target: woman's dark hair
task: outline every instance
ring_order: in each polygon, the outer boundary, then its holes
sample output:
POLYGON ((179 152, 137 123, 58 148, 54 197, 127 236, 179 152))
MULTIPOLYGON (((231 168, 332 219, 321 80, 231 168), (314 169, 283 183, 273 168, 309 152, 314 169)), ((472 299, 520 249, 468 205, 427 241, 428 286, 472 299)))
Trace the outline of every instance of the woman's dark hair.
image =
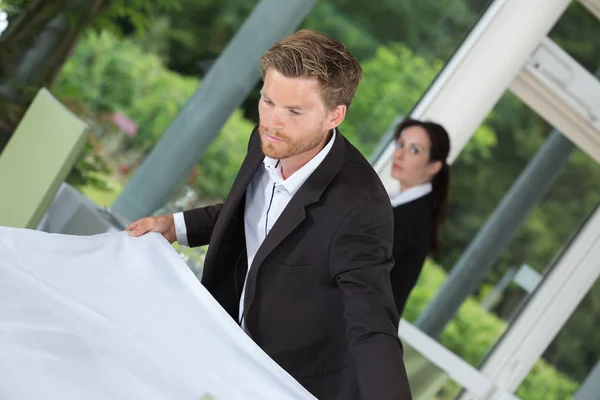
POLYGON ((428 136, 431 144, 429 161, 440 161, 442 166, 438 173, 432 178, 432 192, 434 199, 433 207, 434 209, 434 222, 430 250, 434 255, 438 255, 440 248, 439 231, 441 226, 445 221, 447 213, 449 197, 450 175, 449 165, 446 160, 450 152, 450 139, 448 134, 444 127, 436 123, 428 121, 421 121, 409 118, 400 123, 396 129, 395 134, 395 140, 398 141, 402 133, 406 128, 413 126, 418 126, 424 129, 428 136))

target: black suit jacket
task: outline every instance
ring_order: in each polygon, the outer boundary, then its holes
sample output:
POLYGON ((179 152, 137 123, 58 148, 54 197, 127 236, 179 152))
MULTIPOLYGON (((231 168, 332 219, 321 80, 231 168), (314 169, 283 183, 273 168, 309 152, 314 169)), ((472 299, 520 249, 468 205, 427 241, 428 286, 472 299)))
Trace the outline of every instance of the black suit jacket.
POLYGON ((433 195, 431 193, 407 203, 398 206, 393 209, 394 219, 394 247, 393 252, 395 265, 391 272, 391 281, 395 301, 399 315, 402 316, 408 298, 417 281, 423 267, 424 261, 428 254, 432 236, 434 220, 433 209, 433 195))
MULTIPOLYGON (((361 154, 338 132, 333 147, 322 163, 294 195, 257 252, 249 272, 244 307, 246 330, 256 343, 274 360, 319 399, 411 399, 402 357, 402 348, 396 331, 399 318, 394 305, 389 276, 393 264, 392 253, 393 222, 391 205, 379 178, 361 154)), ((236 321, 246 265, 244 222, 245 192, 257 169, 261 167, 264 156, 261 150, 260 139, 255 129, 251 136, 247 155, 225 202, 219 205, 184 212, 189 244, 193 247, 210 243, 205 261, 202 283, 236 321)))

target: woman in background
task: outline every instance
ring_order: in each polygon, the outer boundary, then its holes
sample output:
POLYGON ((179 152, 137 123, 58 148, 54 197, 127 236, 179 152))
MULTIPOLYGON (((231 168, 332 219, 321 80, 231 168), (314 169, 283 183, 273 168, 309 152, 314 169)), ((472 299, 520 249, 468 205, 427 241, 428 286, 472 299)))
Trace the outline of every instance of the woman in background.
POLYGON ((407 119, 397 127, 395 137, 397 147, 393 157, 392 175, 400 184, 398 190, 390 194, 394 215, 394 251, 395 265, 390 274, 393 292, 397 308, 401 317, 410 293, 417 281, 427 255, 439 255, 439 230, 446 217, 450 179, 449 167, 446 161, 450 151, 449 135, 443 127, 437 123, 407 119))

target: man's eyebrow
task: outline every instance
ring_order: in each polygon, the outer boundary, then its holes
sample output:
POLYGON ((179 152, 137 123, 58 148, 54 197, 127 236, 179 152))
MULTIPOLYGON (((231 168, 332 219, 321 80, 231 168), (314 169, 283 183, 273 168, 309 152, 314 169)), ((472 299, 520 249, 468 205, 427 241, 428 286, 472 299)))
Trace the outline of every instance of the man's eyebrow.
MULTIPOLYGON (((290 105, 283 107, 290 110, 304 111, 305 109, 304 107, 297 105, 290 105)), ((263 91, 264 90, 260 90, 259 94, 264 97, 270 100, 269 96, 266 95, 263 91)))

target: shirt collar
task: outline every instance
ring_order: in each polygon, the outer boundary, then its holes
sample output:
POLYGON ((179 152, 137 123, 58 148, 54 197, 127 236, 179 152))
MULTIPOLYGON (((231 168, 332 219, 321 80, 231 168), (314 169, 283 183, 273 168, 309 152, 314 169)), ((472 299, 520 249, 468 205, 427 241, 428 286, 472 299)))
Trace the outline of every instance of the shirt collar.
POLYGON ((336 128, 334 128, 332 136, 329 141, 320 152, 316 155, 303 166, 285 180, 283 180, 281 173, 280 160, 274 159, 267 156, 263 159, 264 166, 268 173, 272 181, 276 184, 281 184, 292 196, 296 193, 302 185, 310 176, 322 162, 330 151, 336 138, 336 128))
POLYGON ((396 207, 400 205, 404 204, 417 199, 426 195, 432 192, 432 184, 429 182, 424 184, 413 187, 401 192, 399 191, 395 192, 390 195, 390 199, 392 204, 392 207, 396 207))

